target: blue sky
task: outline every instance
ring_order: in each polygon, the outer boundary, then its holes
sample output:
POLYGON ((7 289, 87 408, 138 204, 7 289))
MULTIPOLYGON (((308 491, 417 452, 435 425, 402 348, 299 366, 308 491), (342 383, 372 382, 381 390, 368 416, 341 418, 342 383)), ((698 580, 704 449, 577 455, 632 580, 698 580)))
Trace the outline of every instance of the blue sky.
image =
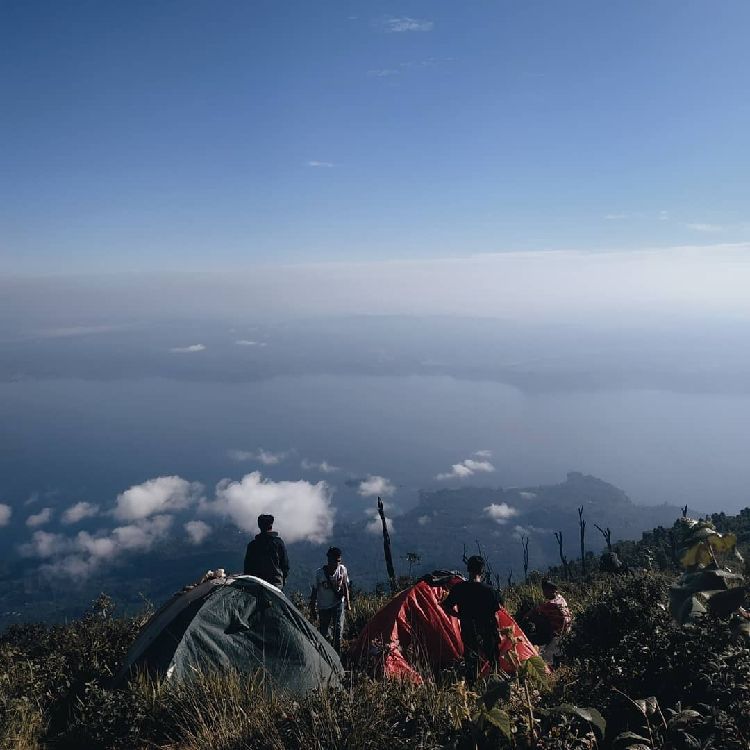
POLYGON ((750 235, 750 5, 745 1, 500 1, 350 2, 86 0, 3 0, 0 39, 3 155, 0 200, 0 271, 38 273, 246 268, 255 264, 462 257, 470 254, 547 249, 595 250, 744 242, 750 235))

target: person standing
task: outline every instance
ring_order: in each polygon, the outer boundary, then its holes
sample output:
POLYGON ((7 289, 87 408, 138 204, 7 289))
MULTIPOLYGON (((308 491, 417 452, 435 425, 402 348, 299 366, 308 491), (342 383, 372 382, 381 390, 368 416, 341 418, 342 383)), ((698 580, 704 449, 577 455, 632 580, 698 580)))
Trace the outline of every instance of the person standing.
POLYGON ((467 562, 469 580, 455 584, 441 606, 448 615, 459 619, 464 650, 465 672, 467 685, 474 685, 479 675, 480 658, 484 657, 490 664, 493 670, 497 670, 499 655, 500 638, 496 613, 500 609, 501 603, 495 590, 490 586, 482 582, 485 566, 484 559, 480 556, 471 556, 467 562))
POLYGON ((248 544, 244 562, 244 574, 255 576, 264 580, 280 589, 284 586, 289 573, 289 563, 285 545, 277 532, 273 531, 274 516, 267 514, 261 514, 258 518, 259 534, 248 544))
POLYGON ((345 611, 350 605, 350 586, 347 569, 342 563, 342 551, 337 547, 330 547, 327 552, 327 563, 316 571, 315 580, 311 591, 310 606, 311 619, 319 619, 319 630, 324 637, 328 638, 332 629, 332 643, 336 652, 340 654, 345 615, 345 611))

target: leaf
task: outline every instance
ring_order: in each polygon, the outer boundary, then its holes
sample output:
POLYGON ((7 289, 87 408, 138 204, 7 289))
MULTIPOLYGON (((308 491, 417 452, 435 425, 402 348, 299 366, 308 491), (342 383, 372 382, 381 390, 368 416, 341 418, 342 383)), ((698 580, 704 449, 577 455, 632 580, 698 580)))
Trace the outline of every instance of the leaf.
POLYGON ((574 704, 564 703, 551 709, 551 710, 562 714, 576 715, 583 719, 598 729, 602 737, 606 734, 606 721, 597 709, 589 707, 580 707, 574 704))
POLYGON ((641 748, 646 748, 647 750, 651 747, 650 740, 632 732, 628 731, 620 734, 615 738, 612 746, 614 750, 641 750, 641 748))
POLYGON ((520 677, 542 683, 547 682, 547 666, 545 661, 539 655, 535 655, 528 658, 523 664, 520 671, 520 677))
POLYGON ((510 696, 511 686, 509 681, 501 679, 497 676, 494 676, 489 679, 484 695, 482 697, 484 704, 487 709, 492 709, 500 700, 508 700, 510 696))
POLYGON ((494 726, 502 732, 507 739, 511 739, 512 735, 510 717, 508 713, 498 708, 493 708, 490 710, 484 710, 481 715, 484 721, 494 726))

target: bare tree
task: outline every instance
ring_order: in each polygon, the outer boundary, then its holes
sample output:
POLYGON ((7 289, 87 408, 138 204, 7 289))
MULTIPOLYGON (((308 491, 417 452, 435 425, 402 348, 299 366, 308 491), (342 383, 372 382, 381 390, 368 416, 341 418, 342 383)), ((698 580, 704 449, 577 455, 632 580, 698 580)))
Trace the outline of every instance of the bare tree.
POLYGON ((688 506, 687 504, 684 506, 682 506, 682 517, 685 518, 687 517, 688 510, 688 506))
POLYGON ((609 527, 606 528, 606 530, 602 528, 596 524, 594 524, 595 526, 600 532, 603 536, 606 542, 609 553, 612 551, 611 536, 611 531, 609 527))
MULTIPOLYGON (((507 585, 509 589, 513 584, 513 572, 512 568, 510 568, 508 573, 507 580, 507 585)), ((498 585, 499 583, 499 575, 498 577, 498 585)), ((498 587, 499 589, 499 584, 498 587)))
POLYGON ((382 499, 378 496, 378 512, 381 519, 382 525, 384 552, 385 561, 391 589, 392 593, 396 591, 396 581, 391 550, 390 536, 387 528, 387 524, 382 499))
POLYGON ((421 555, 415 552, 407 552, 405 556, 409 566, 408 575, 411 580, 412 577, 412 566, 420 562, 421 560, 421 555))
POLYGON ((581 561, 583 575, 586 575, 585 541, 585 535, 586 521, 583 517, 583 506, 578 508, 579 521, 580 537, 581 561))
POLYGON ((529 537, 525 535, 521 537, 521 541, 523 550, 523 559, 524 581, 528 581, 529 554, 528 550, 529 542, 529 537))
POLYGON ((566 580, 570 580, 569 562, 564 554, 563 549, 563 537, 562 530, 558 532, 554 532, 555 537, 558 543, 559 549, 559 554, 565 573, 566 580))

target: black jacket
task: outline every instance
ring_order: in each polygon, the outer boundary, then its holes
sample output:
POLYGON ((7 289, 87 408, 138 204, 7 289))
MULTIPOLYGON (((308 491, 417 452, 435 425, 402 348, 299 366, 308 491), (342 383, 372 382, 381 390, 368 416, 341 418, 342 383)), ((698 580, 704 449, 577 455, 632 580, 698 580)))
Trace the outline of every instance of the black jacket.
POLYGON ((277 532, 260 532, 248 545, 244 562, 244 573, 258 577, 282 589, 289 572, 289 565, 287 553, 284 542, 277 534, 277 532))

